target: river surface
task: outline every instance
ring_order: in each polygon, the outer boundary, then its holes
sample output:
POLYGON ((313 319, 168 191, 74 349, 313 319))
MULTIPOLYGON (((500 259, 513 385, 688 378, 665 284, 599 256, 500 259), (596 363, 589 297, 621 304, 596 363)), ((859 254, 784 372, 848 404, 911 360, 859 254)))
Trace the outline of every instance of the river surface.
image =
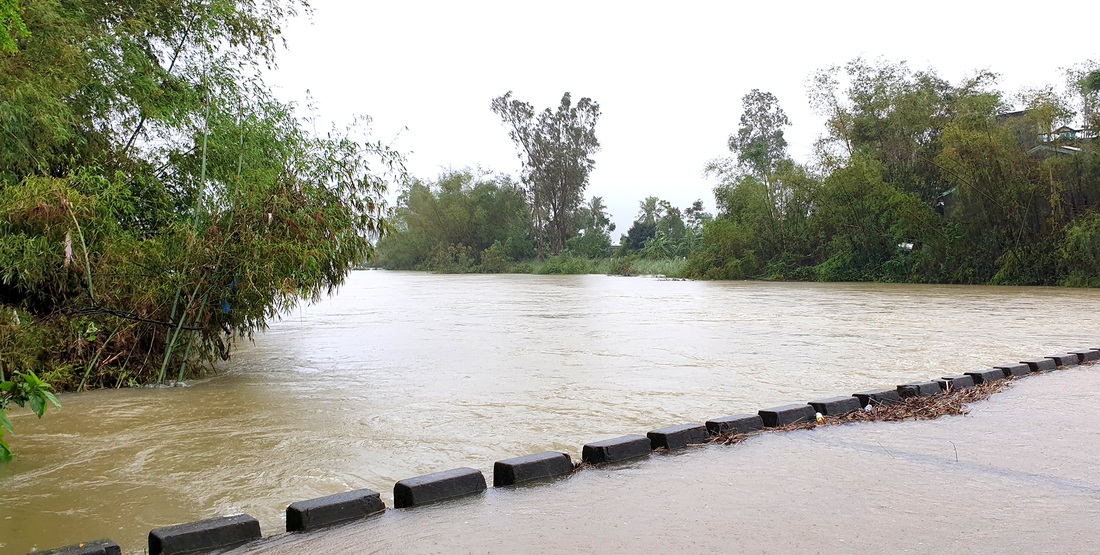
POLYGON ((489 477, 494 460, 553 449, 577 455, 585 442, 677 424, 966 371, 1098 344, 1100 291, 1050 288, 673 281, 602 276, 440 275, 372 271, 354 272, 337 296, 292 313, 236 351, 219 375, 174 388, 103 391, 62 396, 64 409, 38 420, 25 413, 12 414, 17 433, 8 437, 18 459, 0 467, 0 552, 20 553, 105 537, 139 553, 151 528, 241 512, 257 516, 266 535, 282 531, 285 507, 292 502, 358 488, 375 488, 389 505, 395 480, 460 466, 479 468, 489 477))

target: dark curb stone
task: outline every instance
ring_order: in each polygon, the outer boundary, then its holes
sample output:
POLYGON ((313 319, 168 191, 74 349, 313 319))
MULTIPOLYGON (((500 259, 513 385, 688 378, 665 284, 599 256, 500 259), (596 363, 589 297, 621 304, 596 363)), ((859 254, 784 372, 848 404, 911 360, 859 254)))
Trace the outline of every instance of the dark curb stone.
POLYGON ((996 368, 985 370, 965 373, 966 375, 971 377, 976 384, 980 384, 994 381, 1006 378, 1004 370, 996 368))
POLYGON ((363 518, 385 512, 385 507, 379 493, 368 489, 362 489, 293 503, 286 508, 286 532, 309 531, 339 523, 363 518))
POLYGON ((760 410, 759 414, 763 421, 765 427, 779 427, 801 422, 813 422, 815 419, 815 410, 809 404, 791 404, 783 406, 760 410))
POLYGON ((545 479, 570 474, 573 470, 573 464, 569 455, 561 452, 546 452, 535 454, 498 461, 494 464, 493 481, 494 487, 508 486, 523 482, 545 479))
POLYGON ((896 387, 900 397, 904 398, 913 397, 920 397, 938 394, 943 392, 938 382, 934 381, 919 382, 903 384, 896 387))
POLYGON ((52 549, 47 551, 37 552, 40 555, 121 555, 121 549, 116 543, 108 539, 102 539, 94 541, 52 549))
POLYGON ((479 493, 487 489, 486 480, 480 471, 464 467, 455 469, 419 476, 398 481, 394 487, 394 508, 407 508, 443 500, 479 493))
POLYGON ((216 518, 155 529, 149 532, 149 555, 168 555, 227 549, 261 538, 260 524, 254 517, 246 514, 216 518))
POLYGON ((1074 366, 1080 364, 1080 358, 1075 354, 1067 353, 1065 354, 1053 355, 1045 357, 1046 358, 1054 360, 1057 366, 1074 366))
POLYGON ((862 406, 860 402, 856 397, 850 396, 839 396, 816 401, 812 401, 808 403, 815 411, 825 415, 840 415, 860 410, 862 406))
POLYGON ((700 424, 684 424, 676 426, 664 428, 648 432, 647 436, 650 440, 652 449, 663 448, 671 450, 683 449, 692 444, 702 444, 708 442, 709 434, 705 426, 700 424))
POLYGON ((1052 359, 1046 358, 1041 359, 1037 359, 1021 361, 1022 364, 1027 364, 1033 372, 1038 371, 1051 370, 1055 370, 1057 366, 1056 362, 1052 359))
POLYGON ((725 433, 743 434, 764 429, 763 422, 759 414, 740 414, 708 420, 705 424, 709 433, 713 435, 719 435, 725 433))
POLYGON ((586 444, 582 447, 582 461, 592 464, 614 462, 646 456, 650 454, 652 449, 650 439, 644 436, 636 435, 628 435, 586 444))
POLYGON ((1031 372, 1031 367, 1023 363, 1018 364, 1013 364, 1000 366, 996 366, 995 368, 1003 371, 1006 377, 1013 376, 1019 377, 1029 375, 1031 372))
POLYGON ((853 395, 859 402, 861 407, 865 407, 869 404, 875 406, 892 404, 900 402, 901 398, 897 389, 881 389, 855 393, 853 395))
POLYGON ((1081 350, 1071 351, 1072 354, 1078 355, 1080 362, 1086 362, 1100 360, 1100 350, 1085 349, 1087 350, 1081 350))
POLYGON ((976 381, 970 375, 963 375, 961 376, 949 376, 936 381, 938 382, 943 390, 947 391, 950 385, 950 390, 960 390, 974 387, 976 381))

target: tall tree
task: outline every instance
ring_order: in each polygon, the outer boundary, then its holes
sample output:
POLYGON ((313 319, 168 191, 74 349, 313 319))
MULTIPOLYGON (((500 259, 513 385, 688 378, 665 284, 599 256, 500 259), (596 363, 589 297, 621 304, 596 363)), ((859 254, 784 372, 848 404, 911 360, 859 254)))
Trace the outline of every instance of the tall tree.
POLYGON ((569 91, 564 94, 559 105, 554 111, 548 108, 537 115, 531 104, 514 99, 510 91, 492 101, 491 107, 509 129, 509 135, 516 145, 519 157, 523 164, 522 180, 527 188, 534 211, 539 257, 544 258, 544 236, 548 239, 552 254, 560 252, 570 237, 576 234, 574 215, 582 203, 591 172, 596 162, 592 158, 600 146, 595 134, 595 127, 600 115, 599 104, 584 96, 574 105, 569 91))
POLYGON ((1100 132, 1100 61, 1090 60, 1067 71, 1070 89, 1079 93, 1079 100, 1084 126, 1090 131, 1094 133, 1100 132))
POLYGON ((787 180, 780 178, 781 169, 792 165, 787 152, 787 142, 784 137, 784 128, 790 126, 789 120, 772 93, 754 89, 742 98, 743 111, 737 133, 729 136, 727 145, 735 160, 721 159, 709 162, 705 172, 718 176, 723 182, 715 192, 718 197, 725 196, 720 190, 747 184, 751 181, 762 185, 766 201, 764 205, 767 210, 759 231, 767 235, 768 241, 781 247, 784 242, 784 212, 791 193, 787 180))
POLYGON ((728 143, 729 150, 737 157, 739 166, 745 171, 768 184, 779 163, 788 157, 787 152, 788 144, 784 137, 784 128, 791 125, 785 113, 779 105, 778 100, 772 93, 754 89, 742 98, 743 109, 737 134, 729 136, 728 143))
POLYGON ((664 214, 665 207, 659 197, 654 196, 650 196, 639 202, 639 212, 637 220, 645 224, 655 224, 664 214))

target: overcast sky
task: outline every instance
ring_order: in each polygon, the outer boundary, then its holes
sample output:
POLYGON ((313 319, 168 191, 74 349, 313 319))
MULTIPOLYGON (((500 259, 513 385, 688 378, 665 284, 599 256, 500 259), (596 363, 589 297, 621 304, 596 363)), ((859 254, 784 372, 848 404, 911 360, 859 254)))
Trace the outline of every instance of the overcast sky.
POLYGON ((320 120, 344 124, 357 114, 374 118, 373 135, 406 153, 411 174, 432 179, 448 168, 477 167, 518 175, 519 163, 505 127, 490 109, 491 99, 508 91, 539 109, 556 106, 565 91, 597 100, 603 113, 595 131, 602 145, 586 196, 602 195, 618 227, 612 240, 629 228, 642 198, 653 194, 682 207, 699 198, 713 212, 713 182, 701 174, 706 161, 727 154, 726 138, 737 129, 743 95, 755 88, 774 93, 793 124, 787 133, 791 152, 798 161, 808 161, 814 140, 822 133, 822 121, 807 105, 806 80, 816 69, 842 64, 858 56, 908 62, 913 69, 932 69, 953 83, 983 68, 1001 74, 1001 89, 1012 93, 1025 86, 1064 85, 1063 69, 1100 56, 1094 28, 1100 19, 1100 1, 1066 0, 1052 4, 956 1, 889 2, 825 1, 805 2, 581 2, 558 0, 551 2, 464 2, 312 0, 313 17, 299 16, 285 31, 289 49, 279 55, 279 69, 267 78, 282 99, 301 102, 311 94, 320 120))

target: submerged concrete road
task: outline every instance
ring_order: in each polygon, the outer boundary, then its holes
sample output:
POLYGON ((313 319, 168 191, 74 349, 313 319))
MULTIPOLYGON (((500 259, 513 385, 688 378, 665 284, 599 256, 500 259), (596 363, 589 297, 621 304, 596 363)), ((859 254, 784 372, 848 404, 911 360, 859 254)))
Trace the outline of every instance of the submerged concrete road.
POLYGON ((988 400, 971 406, 970 415, 926 421, 884 422, 825 427, 804 431, 765 434, 735 446, 708 446, 604 468, 585 470, 563 480, 527 487, 490 490, 484 495, 407 510, 389 510, 382 516, 316 533, 277 536, 239 549, 233 553, 875 553, 1100 553, 1100 387, 1100 364, 1027 377, 988 400))

